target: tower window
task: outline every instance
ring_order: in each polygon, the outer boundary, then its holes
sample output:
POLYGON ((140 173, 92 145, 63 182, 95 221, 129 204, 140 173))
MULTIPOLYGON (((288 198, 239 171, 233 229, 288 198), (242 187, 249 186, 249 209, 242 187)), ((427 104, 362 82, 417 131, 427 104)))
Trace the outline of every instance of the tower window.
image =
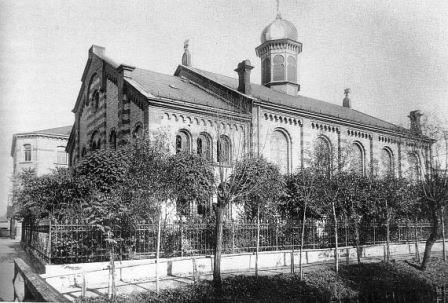
POLYGON ((31 161, 31 144, 26 144, 22 147, 24 147, 24 161, 28 162, 31 161))
POLYGON ((293 82, 297 82, 297 69, 296 60, 293 56, 289 56, 287 60, 287 80, 293 82))
POLYGON ((271 67, 270 58, 265 58, 262 62, 262 84, 265 84, 270 82, 271 78, 271 67))
POLYGON ((275 57, 274 55, 273 62, 274 66, 273 67, 273 80, 276 81, 280 81, 285 80, 285 60, 283 56, 281 55, 276 55, 275 57))

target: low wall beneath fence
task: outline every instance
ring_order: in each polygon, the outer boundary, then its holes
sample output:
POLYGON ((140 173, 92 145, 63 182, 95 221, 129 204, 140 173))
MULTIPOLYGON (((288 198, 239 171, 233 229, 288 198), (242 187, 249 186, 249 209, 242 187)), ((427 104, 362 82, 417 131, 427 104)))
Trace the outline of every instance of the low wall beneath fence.
POLYGON ((19 258, 14 259, 14 276, 13 280, 14 296, 15 301, 24 302, 70 302, 48 283, 32 270, 31 267, 19 258))
MULTIPOLYGON (((95 263, 84 263, 61 265, 45 265, 46 272, 43 276, 47 282, 60 291, 73 289, 73 285, 80 285, 82 280, 82 271, 85 271, 86 284, 90 288, 107 286, 108 280, 108 262, 97 262, 95 263), (50 277, 63 274, 70 275, 61 277, 50 277)), ((200 256, 179 258, 160 259, 158 266, 159 278, 164 278, 170 276, 192 276, 194 264, 196 262, 197 273, 200 275, 212 273, 213 265, 213 256, 200 256)), ((148 260, 128 260, 115 263, 117 267, 130 266, 116 269, 116 279, 126 282, 134 282, 155 279, 155 259, 148 260)), ((241 254, 230 254, 222 255, 221 271, 243 272, 255 269, 255 253, 243 253, 241 254)), ((291 265, 291 251, 279 251, 259 252, 259 270, 285 267, 291 265)), ((309 264, 326 262, 334 260, 334 249, 329 248, 325 249, 307 249, 302 252, 302 264, 309 264)), ((385 244, 379 245, 362 245, 362 257, 370 257, 383 259, 385 254, 385 244)), ((406 244, 390 244, 390 251, 391 256, 415 254, 415 242, 406 244)), ((348 256, 351 261, 356 260, 356 247, 341 247, 339 251, 340 263, 346 262, 348 256)), ((442 251, 442 242, 440 241, 433 245, 433 251, 442 251)), ((299 265, 299 251, 294 251, 294 264, 299 265)), ((424 242, 419 242, 419 252, 424 253, 424 242)))

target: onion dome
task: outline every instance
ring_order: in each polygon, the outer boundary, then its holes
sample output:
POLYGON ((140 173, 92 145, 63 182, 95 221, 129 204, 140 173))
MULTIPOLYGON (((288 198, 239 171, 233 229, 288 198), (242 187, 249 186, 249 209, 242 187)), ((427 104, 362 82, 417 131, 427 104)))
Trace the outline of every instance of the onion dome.
POLYGON ((281 14, 277 14, 276 19, 267 26, 263 31, 261 35, 261 43, 272 40, 283 39, 290 39, 296 41, 298 40, 298 33, 296 27, 289 21, 281 18, 281 14))

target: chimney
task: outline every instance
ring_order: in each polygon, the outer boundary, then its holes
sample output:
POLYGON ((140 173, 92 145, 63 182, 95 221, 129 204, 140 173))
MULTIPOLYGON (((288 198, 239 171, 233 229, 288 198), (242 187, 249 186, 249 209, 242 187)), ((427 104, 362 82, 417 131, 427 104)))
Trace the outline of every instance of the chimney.
POLYGON ((343 107, 350 108, 351 108, 351 101, 349 97, 350 92, 351 92, 350 88, 346 88, 344 91, 345 97, 343 100, 343 107))
POLYGON ((250 60, 246 59, 239 63, 237 68, 235 70, 238 74, 239 82, 238 91, 244 94, 250 95, 251 93, 250 73, 253 68, 253 66, 251 66, 250 60))
POLYGON ((184 53, 182 57, 182 65, 187 66, 191 66, 191 55, 188 48, 189 46, 189 39, 188 39, 184 41, 184 53))
POLYGON ((412 133, 416 135, 422 135, 421 122, 420 122, 422 114, 421 113, 419 110, 413 110, 415 111, 411 111, 408 117, 410 118, 410 127, 411 133, 412 133))

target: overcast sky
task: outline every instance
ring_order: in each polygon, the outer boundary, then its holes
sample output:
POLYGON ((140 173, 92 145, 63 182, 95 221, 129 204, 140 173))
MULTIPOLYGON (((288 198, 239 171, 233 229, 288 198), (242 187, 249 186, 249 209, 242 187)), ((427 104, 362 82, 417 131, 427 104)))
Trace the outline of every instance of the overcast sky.
MULTIPOLYGON (((252 74, 252 82, 260 83, 260 62, 253 49, 260 44, 260 35, 263 28, 275 18, 276 4, 274 0, 242 1, 221 0, 171 1, 108 1, 82 0, 40 1, 0 0, 0 215, 5 212, 12 166, 10 151, 13 133, 70 125, 74 121, 73 108, 81 84, 80 80, 87 58, 89 47, 94 44, 106 47, 106 54, 118 62, 169 74, 173 73, 183 54, 183 41, 189 37, 193 66, 226 75, 236 77, 234 70, 241 60, 250 59, 255 68, 252 74)), ((408 127, 408 112, 417 108, 431 115, 436 114, 444 120, 448 115, 448 1, 444 0, 356 0, 280 0, 281 15, 295 24, 298 30, 299 39, 303 44, 299 74, 302 95, 342 105, 344 87, 351 87, 353 108, 394 123, 408 127)))

